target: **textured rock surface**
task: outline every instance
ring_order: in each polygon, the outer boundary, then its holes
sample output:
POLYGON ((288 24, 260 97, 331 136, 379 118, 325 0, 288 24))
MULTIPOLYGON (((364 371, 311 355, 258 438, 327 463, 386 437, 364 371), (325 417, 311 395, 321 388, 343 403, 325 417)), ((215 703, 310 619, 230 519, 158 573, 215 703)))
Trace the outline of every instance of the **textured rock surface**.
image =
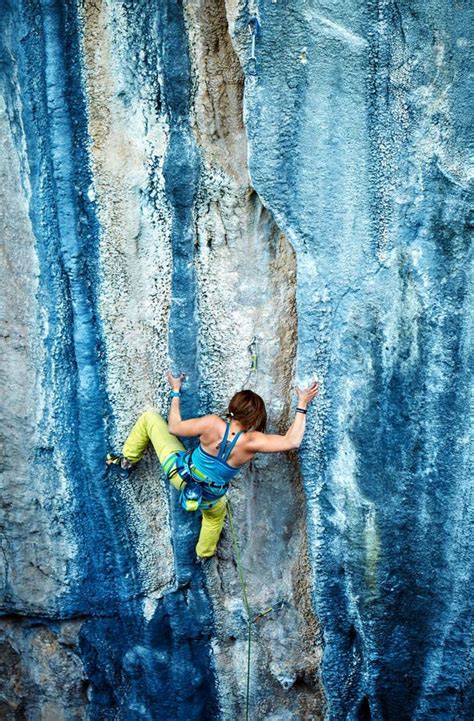
POLYGON ((300 453, 258 457, 233 486, 232 497, 252 607, 256 613, 272 604, 276 610, 253 628, 252 719, 470 720, 473 706, 468 649, 471 576, 468 394, 469 202, 467 49, 469 20, 467 5, 330 2, 98 1, 2 0, 1 85, 3 286, 2 303, 2 617, 0 625, 0 715, 6 719, 234 719, 242 717, 245 686, 246 632, 241 594, 227 529, 216 561, 204 573, 192 563, 198 520, 179 510, 150 453, 130 483, 109 482, 102 465, 106 448, 119 446, 138 413, 150 405, 168 412, 164 371, 170 363, 190 375, 182 409, 187 416, 223 411, 233 391, 251 386, 267 400, 271 431, 285 430, 292 415, 291 383, 319 376, 323 387, 300 453))

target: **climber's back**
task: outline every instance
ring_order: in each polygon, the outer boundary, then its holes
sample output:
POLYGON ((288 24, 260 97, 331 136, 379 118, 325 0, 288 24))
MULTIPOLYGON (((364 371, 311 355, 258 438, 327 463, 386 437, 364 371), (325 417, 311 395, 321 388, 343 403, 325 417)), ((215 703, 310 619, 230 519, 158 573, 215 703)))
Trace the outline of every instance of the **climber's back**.
MULTIPOLYGON (((212 442, 212 450, 208 442, 206 451, 203 445, 203 437, 209 441, 215 435, 211 432, 209 439, 207 434, 202 434, 201 438, 201 442, 194 450, 192 454, 192 461, 197 469, 206 476, 214 480, 230 480, 236 475, 247 460, 250 460, 248 453, 242 454, 240 448, 235 449, 236 444, 239 439, 245 432, 241 430, 231 430, 231 423, 226 421, 224 434, 219 444, 216 446, 212 442), (237 466, 235 462, 236 457, 239 457, 241 462, 237 466), (228 460, 232 453, 232 464, 228 460), (213 451, 215 447, 218 452, 217 455, 213 451)), ((211 421, 210 424, 210 430, 219 427, 216 423, 211 421)), ((217 416, 209 418, 220 420, 217 416)))

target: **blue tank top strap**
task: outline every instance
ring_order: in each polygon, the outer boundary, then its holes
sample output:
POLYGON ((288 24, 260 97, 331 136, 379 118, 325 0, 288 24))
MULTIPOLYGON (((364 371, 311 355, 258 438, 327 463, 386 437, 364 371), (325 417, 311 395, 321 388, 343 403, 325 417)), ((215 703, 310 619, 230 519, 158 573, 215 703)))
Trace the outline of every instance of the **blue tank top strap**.
POLYGON ((234 438, 228 447, 224 452, 223 457, 222 455, 222 460, 227 461, 227 459, 232 451, 233 448, 238 438, 241 434, 243 432, 239 431, 235 436, 234 438))
POLYGON ((227 440, 230 428, 230 423, 226 422, 226 428, 224 436, 222 440, 219 448, 219 452, 217 458, 220 460, 225 460, 224 455, 226 450, 227 440))

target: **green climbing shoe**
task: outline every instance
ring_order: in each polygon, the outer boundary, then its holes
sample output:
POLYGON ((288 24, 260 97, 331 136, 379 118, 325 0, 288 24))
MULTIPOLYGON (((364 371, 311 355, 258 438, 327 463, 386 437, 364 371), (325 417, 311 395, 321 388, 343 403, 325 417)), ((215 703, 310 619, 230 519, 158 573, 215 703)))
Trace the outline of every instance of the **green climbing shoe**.
POLYGON ((108 453, 106 459, 106 463, 109 469, 115 473, 121 478, 128 479, 133 471, 136 465, 123 456, 110 453, 108 453))

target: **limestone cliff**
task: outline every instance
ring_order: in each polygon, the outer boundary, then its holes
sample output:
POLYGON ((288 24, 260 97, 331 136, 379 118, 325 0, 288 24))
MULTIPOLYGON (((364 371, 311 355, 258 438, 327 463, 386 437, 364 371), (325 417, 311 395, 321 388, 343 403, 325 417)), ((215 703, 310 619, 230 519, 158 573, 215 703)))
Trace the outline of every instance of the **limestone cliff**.
POLYGON ((103 469, 106 450, 119 447, 140 411, 152 406, 167 414, 169 401, 165 377, 167 366, 189 374, 182 404, 184 417, 224 411, 233 392, 249 386, 266 399, 271 432, 285 432, 294 412, 293 384, 319 377, 323 391, 308 415, 308 430, 299 453, 258 456, 233 485, 231 494, 252 610, 275 609, 253 627, 250 719, 331 721, 469 721, 474 705, 469 652, 472 576, 469 390, 469 241, 473 223, 469 145, 470 93, 467 68, 470 17, 468 3, 272 0, 0 0, 2 277, 2 464, 0 674, 0 718, 51 721, 108 720, 243 719, 247 644, 244 607, 228 529, 224 532, 217 561, 203 572, 192 560, 199 519, 180 510, 151 452, 129 482, 112 480, 103 469))

